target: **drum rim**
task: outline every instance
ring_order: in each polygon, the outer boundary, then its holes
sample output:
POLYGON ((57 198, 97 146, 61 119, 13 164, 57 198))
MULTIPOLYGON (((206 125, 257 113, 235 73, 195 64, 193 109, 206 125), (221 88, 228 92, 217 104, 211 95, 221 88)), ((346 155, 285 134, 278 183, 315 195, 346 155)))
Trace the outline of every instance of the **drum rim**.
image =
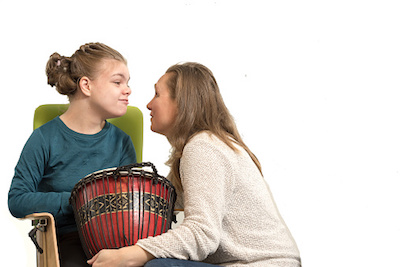
POLYGON ((120 177, 125 177, 131 174, 143 175, 147 179, 153 179, 157 180, 156 183, 163 183, 173 190, 174 194, 176 194, 176 190, 171 181, 163 176, 159 175, 153 164, 149 162, 145 162, 143 163, 135 163, 119 167, 115 167, 107 168, 99 170, 87 175, 79 180, 72 190, 69 202, 71 203, 72 199, 77 192, 87 181, 92 179, 96 180, 101 178, 105 175, 107 176, 112 175, 118 172, 120 177), (146 168, 152 167, 153 172, 148 171, 143 169, 146 168), (124 171, 124 175, 120 174, 124 171))
MULTIPOLYGON (((97 177, 97 176, 106 174, 107 175, 115 174, 116 170, 121 176, 127 175, 131 172, 132 173, 143 173, 152 177, 153 177, 152 172, 146 171, 139 167, 133 167, 128 170, 126 167, 131 165, 125 165, 127 166, 117 167, 108 168, 100 170, 99 170, 87 175, 82 179, 85 179, 91 177, 97 177)), ((159 175, 156 176, 160 177, 159 175)))

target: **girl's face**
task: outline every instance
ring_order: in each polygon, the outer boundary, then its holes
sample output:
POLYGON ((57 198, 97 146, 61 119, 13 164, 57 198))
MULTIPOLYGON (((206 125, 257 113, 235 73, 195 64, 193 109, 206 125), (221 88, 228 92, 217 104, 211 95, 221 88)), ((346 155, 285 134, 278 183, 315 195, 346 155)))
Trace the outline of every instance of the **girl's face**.
POLYGON ((131 90, 128 85, 130 77, 128 69, 125 63, 115 60, 110 59, 108 60, 104 60, 99 75, 93 80, 88 81, 90 90, 91 104, 91 108, 95 110, 100 116, 106 119, 110 118, 119 117, 125 114, 129 103, 128 98, 131 93, 131 90))
POLYGON ((148 103, 147 108, 152 112, 150 113, 151 119, 151 130, 158 133, 162 134, 168 137, 168 135, 175 120, 177 115, 177 106, 176 101, 172 100, 170 96, 170 91, 167 85, 168 80, 172 74, 170 73, 165 73, 159 80, 155 85, 155 95, 153 99, 148 103))

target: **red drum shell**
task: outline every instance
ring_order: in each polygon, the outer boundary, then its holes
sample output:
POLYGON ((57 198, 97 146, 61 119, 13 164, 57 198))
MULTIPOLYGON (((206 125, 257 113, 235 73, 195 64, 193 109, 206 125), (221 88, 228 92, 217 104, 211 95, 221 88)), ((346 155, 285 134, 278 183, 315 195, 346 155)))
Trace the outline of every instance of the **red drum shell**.
POLYGON ((91 258, 102 249, 109 248, 118 248, 135 244, 140 239, 150 236, 157 236, 169 230, 173 219, 173 213, 176 196, 175 190, 170 181, 158 175, 152 163, 154 172, 145 171, 140 167, 149 165, 142 163, 99 171, 89 175, 79 181, 72 191, 70 202, 73 208, 80 238, 87 257, 91 258))

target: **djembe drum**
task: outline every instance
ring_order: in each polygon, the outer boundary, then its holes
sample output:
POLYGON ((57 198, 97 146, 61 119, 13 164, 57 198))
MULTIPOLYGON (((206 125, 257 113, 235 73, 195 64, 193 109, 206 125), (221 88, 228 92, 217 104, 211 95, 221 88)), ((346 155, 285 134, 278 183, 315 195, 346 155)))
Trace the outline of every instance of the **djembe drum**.
POLYGON ((116 168, 107 169, 95 172, 81 179, 75 186, 71 194, 70 200, 74 213, 80 238, 87 257, 91 258, 102 249, 109 248, 118 248, 135 244, 139 239, 159 235, 170 229, 173 219, 173 214, 176 197, 176 192, 169 180, 158 174, 153 164, 149 163, 139 163, 116 168))

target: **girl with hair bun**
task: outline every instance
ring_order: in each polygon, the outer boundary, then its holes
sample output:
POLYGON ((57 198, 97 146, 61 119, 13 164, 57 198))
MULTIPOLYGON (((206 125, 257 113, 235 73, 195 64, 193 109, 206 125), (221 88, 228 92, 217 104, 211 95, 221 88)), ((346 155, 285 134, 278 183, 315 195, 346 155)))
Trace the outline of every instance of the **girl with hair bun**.
POLYGON ((166 136, 172 147, 171 155, 167 163, 171 168, 169 176, 178 192, 177 206, 184 208, 185 218, 179 226, 159 236, 141 239, 133 246, 112 250, 102 250, 89 261, 94 267, 129 266, 161 267, 196 266, 213 266, 217 265, 233 267, 269 267, 300 267, 301 263, 299 252, 295 241, 280 215, 268 186, 261 172, 261 164, 242 140, 232 117, 224 103, 216 81, 211 71, 201 64, 188 62, 171 66, 155 85, 155 96, 147 106, 151 113, 151 130, 166 136))
POLYGON ((71 57, 66 57, 56 53, 52 54, 47 62, 46 69, 48 84, 56 88, 59 93, 68 96, 70 104, 65 113, 33 131, 23 149, 15 170, 8 196, 9 209, 13 216, 20 218, 35 212, 50 212, 55 217, 61 267, 78 266, 88 266, 84 252, 80 242, 72 208, 69 203, 69 197, 74 186, 83 177, 98 170, 126 165, 136 162, 136 154, 130 137, 117 127, 106 121, 106 119, 123 116, 126 112, 128 103, 128 98, 131 93, 128 83, 130 77, 125 58, 117 51, 101 43, 89 43, 81 46, 71 57))

